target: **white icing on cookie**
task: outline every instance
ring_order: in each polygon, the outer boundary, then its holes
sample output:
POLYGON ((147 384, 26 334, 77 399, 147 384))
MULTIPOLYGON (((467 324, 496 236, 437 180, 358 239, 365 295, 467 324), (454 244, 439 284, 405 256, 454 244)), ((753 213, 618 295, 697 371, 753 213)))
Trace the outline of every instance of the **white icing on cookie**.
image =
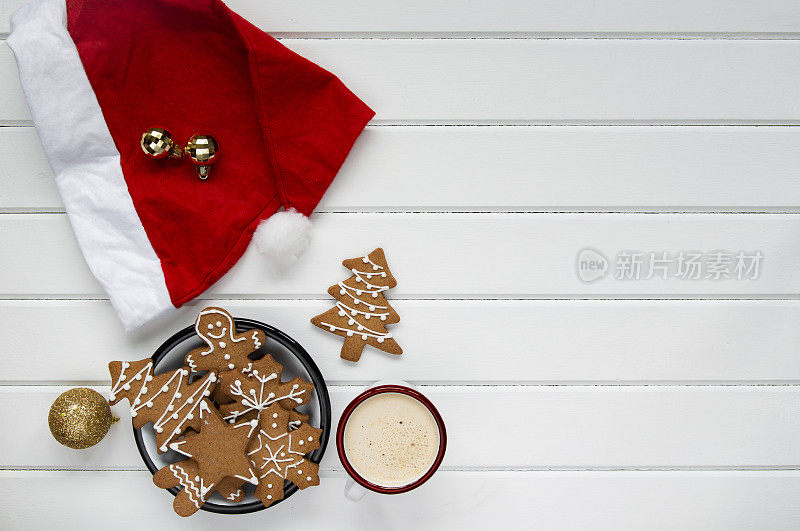
MULTIPOLYGON (((375 313, 366 311, 362 311, 348 306, 343 303, 339 300, 337 300, 337 307, 342 311, 346 313, 353 315, 359 314, 360 315, 364 315, 367 319, 371 317, 384 317, 384 321, 385 317, 389 316, 389 312, 383 312, 375 313)), ((344 316, 340 311, 339 315, 344 316)))
POLYGON ((193 505, 199 509, 205 500, 204 496, 209 490, 204 484, 202 478, 199 478, 199 485, 192 480, 180 464, 180 463, 169 465, 169 468, 173 475, 184 489, 193 505))
POLYGON ((260 472, 259 479, 262 480, 271 473, 284 481, 287 477, 289 470, 298 466, 304 461, 304 453, 292 450, 292 432, 288 432, 275 437, 270 437, 264 430, 260 430, 257 436, 258 446, 247 454, 251 457, 261 451, 265 450, 267 454, 265 457, 261 457, 261 463, 253 462, 260 472), (281 441, 281 444, 275 452, 266 442, 267 440, 272 441, 281 441), (288 451, 289 456, 285 455, 288 451))
POLYGON ((251 337, 254 342, 254 349, 258 349, 262 346, 261 343, 258 338, 257 330, 253 330, 252 332, 252 336, 251 337))
POLYGON ((365 256, 362 260, 363 263, 367 263, 371 265, 372 265, 373 269, 376 270, 381 270, 385 269, 383 267, 378 265, 371 261, 371 259, 367 256, 365 256))
MULTIPOLYGON (((203 409, 209 407, 200 399, 204 396, 209 396, 211 388, 216 381, 216 375, 212 372, 208 373, 189 397, 182 401, 183 395, 180 391, 188 384, 190 372, 186 369, 175 370, 167 383, 161 386, 157 392, 151 395, 146 383, 152 380, 153 363, 150 361, 134 375, 133 379, 140 380, 137 376, 143 376, 144 381, 137 395, 131 401, 131 416, 136 417, 138 411, 145 407, 151 409, 154 405, 153 400, 161 394, 167 394, 172 390, 172 396, 158 419, 152 423, 156 433, 162 433, 166 424, 170 421, 183 416, 176 427, 161 447, 161 451, 165 451, 176 434, 182 433, 188 421, 193 420, 195 411, 199 406, 202 419, 203 409)), ((111 390, 111 395, 115 397, 124 386, 122 382, 126 379, 125 370, 129 365, 123 364, 121 373, 111 390)))
POLYGON ((352 336, 354 332, 360 334, 363 340, 367 338, 363 336, 366 336, 378 338, 378 342, 383 342, 383 339, 393 337, 391 333, 388 332, 384 333, 378 332, 362 326, 362 328, 366 328, 370 332, 356 332, 350 329, 340 327, 324 322, 319 323, 328 327, 330 331, 340 330, 348 333, 348 336, 352 336))
MULTIPOLYGON (((344 294, 348 292, 355 292, 357 296, 362 294, 362 292, 368 293, 373 295, 373 297, 377 297, 378 293, 385 291, 389 289, 386 285, 373 290, 369 289, 361 288, 356 288, 348 285, 343 282, 339 282, 338 284, 342 289, 340 290, 340 294, 344 294)), ((356 298, 351 295, 351 297, 356 298)))
MULTIPOLYGON (((244 336, 235 339, 235 324, 230 316, 221 312, 216 309, 207 309, 200 312, 197 317, 195 324, 195 330, 198 336, 208 345, 208 349, 200 351, 201 356, 206 356, 214 352, 216 348, 224 349, 227 345, 227 341, 234 343, 247 340, 244 336), (205 330, 201 330, 201 318, 207 315, 216 315, 225 320, 225 327, 222 320, 216 321, 216 328, 210 322, 205 330), (217 333, 212 333, 212 331, 217 329, 221 330, 217 333), (219 341, 224 338, 226 341, 219 341)), ((191 356, 187 356, 186 363, 194 370, 198 369, 191 356)), ((257 338, 257 333, 254 329, 252 337, 255 341, 257 350, 261 345, 257 338)))
POLYGON ((246 393, 242 388, 242 382, 238 379, 228 387, 230 392, 236 398, 236 402, 244 407, 240 410, 233 411, 223 419, 233 422, 243 415, 251 411, 261 411, 273 404, 282 400, 289 399, 301 405, 303 401, 301 397, 306 391, 297 384, 293 384, 289 393, 283 396, 276 396, 275 393, 267 392, 265 388, 267 383, 278 378, 278 373, 262 374, 256 369, 252 369, 250 378, 253 378, 260 383, 260 390, 256 393, 255 389, 250 389, 250 394, 246 393))
MULTIPOLYGON (((370 283, 365 278, 360 275, 365 274, 369 278, 375 273, 370 273, 360 272, 355 269, 351 269, 356 278, 356 282, 362 282, 370 288, 375 289, 379 291, 384 291, 390 289, 386 286, 382 286, 370 283)), ((385 276, 385 273, 382 274, 385 276)))

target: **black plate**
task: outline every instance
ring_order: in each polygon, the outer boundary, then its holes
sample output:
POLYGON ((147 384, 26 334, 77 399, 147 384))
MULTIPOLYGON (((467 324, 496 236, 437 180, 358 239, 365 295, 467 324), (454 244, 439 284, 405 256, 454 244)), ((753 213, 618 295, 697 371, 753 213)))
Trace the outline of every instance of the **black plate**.
MULTIPOLYGON (((317 464, 321 461, 330 435, 331 413, 330 400, 324 378, 312 358, 302 346, 285 333, 269 325, 255 320, 240 318, 234 318, 238 333, 258 328, 265 332, 268 341, 250 357, 257 360, 268 352, 284 366, 283 380, 299 376, 314 383, 316 400, 297 409, 310 416, 309 423, 321 429, 320 447, 306 457, 317 464)), ((154 373, 161 363, 165 370, 171 370, 183 365, 184 356, 189 350, 206 344, 197 336, 193 324, 178 332, 164 342, 153 355, 154 373)), ((216 493, 200 508, 206 511, 225 514, 243 514, 266 509, 258 499, 232 504, 226 502, 216 493), (223 503, 211 501, 216 497, 223 503)), ((154 474, 160 467, 153 461, 142 430, 150 430, 149 437, 154 438, 152 426, 148 425, 141 429, 133 429, 135 441, 140 454, 147 468, 154 474)), ((296 485, 286 481, 283 500, 287 498, 298 490, 296 485)), ((175 496, 181 489, 174 487, 167 490, 175 496)), ((157 457, 160 461, 166 461, 162 457, 174 453, 170 451, 157 457)), ((272 506, 282 502, 278 499, 272 506)))

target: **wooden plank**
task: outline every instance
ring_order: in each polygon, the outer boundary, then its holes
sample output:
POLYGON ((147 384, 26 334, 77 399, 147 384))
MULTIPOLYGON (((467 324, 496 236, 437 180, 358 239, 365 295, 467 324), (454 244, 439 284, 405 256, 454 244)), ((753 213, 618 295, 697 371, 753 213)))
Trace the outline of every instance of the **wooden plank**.
POLYGON ((30 120, 30 113, 20 83, 15 59, 13 53, 4 41, 0 45, 0 85, 0 122, 7 121, 21 121, 30 120))
MULTIPOLYGON (((697 529, 734 531, 752 529, 795 530, 800 524, 800 512, 796 500, 800 492, 800 474, 795 472, 613 472, 440 472, 424 486, 402 496, 369 495, 360 503, 348 503, 342 495, 345 482, 344 473, 322 474, 321 485, 298 493, 267 511, 238 516, 235 523, 257 528, 267 521, 290 523, 304 529, 364 529, 391 528, 396 523, 422 530, 503 528, 652 530, 697 529)), ((223 518, 203 511, 183 520, 173 514, 170 495, 152 485, 147 472, 46 472, 0 471, 0 506, 6 527, 17 529, 49 528, 56 516, 61 529, 98 529, 108 527, 109 522, 133 522, 145 529, 217 529, 223 518), (25 508, 20 507, 19 500, 25 500, 25 508)))
POLYGON ((0 321, 5 324, 6 340, 0 348, 0 356, 6 364, 0 381, 7 383, 32 383, 73 381, 100 382, 108 380, 107 364, 111 359, 132 360, 148 356, 174 331, 190 324, 197 311, 205 305, 225 306, 234 315, 262 320, 288 333, 310 351, 329 383, 368 382, 395 378, 400 373, 407 381, 433 383, 539 382, 544 383, 611 382, 798 382, 800 375, 796 346, 800 343, 800 301, 745 300, 741 301, 640 301, 636 300, 468 301, 398 300, 394 305, 404 320, 393 329, 405 351, 401 361, 368 347, 357 368, 339 360, 340 339, 309 324, 307 319, 329 307, 326 300, 222 300, 198 301, 181 309, 173 318, 164 319, 126 335, 107 301, 39 301, 3 301, 0 305, 0 321), (29 349, 32 342, 57 350, 58 355, 48 356, 46 364, 29 349))
MULTIPOLYGON (((231 271, 208 292, 215 297, 323 297, 327 287, 345 278, 340 261, 383 245, 399 284, 389 295, 395 298, 437 298, 614 297, 622 295, 649 296, 737 296, 797 294, 800 290, 800 276, 796 266, 800 261, 800 216, 792 214, 321 214, 315 216, 315 237, 300 262, 284 274, 270 270, 263 257, 251 248, 231 271), (627 275, 620 253, 668 252, 673 259, 691 250, 707 253, 701 280, 676 278, 676 261, 663 279, 657 269, 649 280, 650 255, 642 256, 639 280, 617 279, 617 265, 627 275), (757 279, 707 279, 714 253, 721 250, 731 253, 761 253, 757 279), (577 274, 579 252, 589 246, 606 255, 607 276, 592 283, 583 282, 577 274)), ((73 296, 102 296, 102 291, 86 268, 64 214, 7 214, 0 216, 0 246, 4 251, 4 273, 0 279, 0 294, 6 297, 73 296)))
MULTIPOLYGON (((657 127, 554 126, 370 127, 364 132, 317 211, 366 210, 489 210, 493 209, 540 210, 674 209, 679 208, 747 210, 793 207, 800 204, 800 184, 795 173, 800 164, 800 127, 657 127)), ((63 208, 39 140, 33 127, 0 127, 0 144, 7 147, 0 173, 0 208, 9 211, 32 209, 58 210, 63 208)))
MULTIPOLYGON (((414 0, 369 4, 359 0, 333 3, 322 0, 308 0, 301 2, 284 2, 277 0, 228 0, 227 5, 266 31, 280 34, 405 33, 444 32, 560 33, 703 32, 789 32, 800 30, 800 12, 796 3, 789 0, 770 0, 756 3, 744 1, 704 0, 700 2, 677 0, 672 2, 617 0, 583 0, 553 3, 542 0, 505 0, 499 3, 484 1, 456 5, 446 0, 414 0)), ((4 0, 0 5, 0 33, 9 31, 8 17, 26 0, 4 0)))
MULTIPOLYGON (((706 468, 717 467, 797 468, 800 464, 800 386, 424 386, 419 389, 434 402, 444 418, 448 432, 448 447, 443 466, 450 469, 550 469, 706 468)), ((143 466, 130 433, 128 407, 120 404, 112 409, 122 419, 99 446, 79 452, 61 446, 49 435, 45 421, 30 422, 42 418, 52 402, 67 386, 1 386, 0 396, 5 407, 0 415, 3 424, 16 429, 0 431, 0 468, 73 468, 78 469, 139 468, 143 466)), ((344 406, 362 390, 362 386, 329 386, 334 419, 339 419, 344 406)), ((327 471, 341 468, 333 446, 329 446, 321 465, 327 471)), ((105 394, 108 387, 96 387, 105 394)))
MULTIPOLYGON (((654 123, 784 123, 800 120, 800 100, 793 89, 800 74, 800 40, 659 40, 393 39, 298 39, 285 42, 292 49, 340 76, 343 81, 377 111, 377 122, 402 123, 476 122, 507 123, 531 122, 654 123)), ((0 54, 0 121, 29 120, 29 114, 19 87, 11 51, 3 43, 0 54)))

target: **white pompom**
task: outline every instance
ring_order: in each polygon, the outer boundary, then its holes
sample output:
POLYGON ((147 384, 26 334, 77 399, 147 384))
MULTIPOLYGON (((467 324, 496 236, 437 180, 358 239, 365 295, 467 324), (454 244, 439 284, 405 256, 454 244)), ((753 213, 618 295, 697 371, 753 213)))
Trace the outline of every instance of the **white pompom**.
POLYGON ((267 258, 275 265, 282 269, 288 268, 297 262, 299 255, 307 249, 310 243, 313 226, 308 218, 292 208, 288 210, 276 213, 259 224, 254 234, 253 239, 259 252, 267 258))

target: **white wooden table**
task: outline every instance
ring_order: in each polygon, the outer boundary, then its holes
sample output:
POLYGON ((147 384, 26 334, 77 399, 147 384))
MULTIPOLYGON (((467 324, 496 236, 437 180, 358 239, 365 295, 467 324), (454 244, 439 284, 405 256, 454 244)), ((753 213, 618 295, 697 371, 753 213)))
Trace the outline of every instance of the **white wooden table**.
MULTIPOLYGON (((800 525, 800 109, 800 4, 794 0, 576 0, 571 2, 406 0, 385 2, 229 0, 232 8, 282 39, 286 45, 336 73, 377 112, 317 212, 314 244, 291 274, 279 278, 250 252, 217 286, 174 318, 126 335, 79 253, 22 95, 12 53, 0 42, 0 320, 3 324, 0 451, 0 528, 128 528, 136 518, 155 528, 296 525, 297 529, 569 528, 640 529, 797 529, 800 525), (85 384, 106 392, 108 360, 142 358, 210 302, 286 330, 309 349, 329 381, 335 418, 363 384, 383 378, 403 378, 420 385, 439 407, 449 427, 450 443, 442 471, 420 490, 398 497, 374 495, 355 505, 341 497, 345 476, 331 446, 322 464, 322 484, 268 511, 234 518, 202 513, 184 521, 172 514, 169 495, 154 487, 134 447, 125 406, 113 408, 122 421, 97 448, 76 452, 59 446, 49 435, 45 419, 51 401, 66 388, 85 384), (381 244, 399 281, 392 300, 403 320, 394 330, 406 353, 399 360, 369 349, 356 367, 338 359, 340 340, 309 325, 308 318, 331 305, 324 290, 344 276, 339 261, 368 251, 381 244), (649 275, 647 259, 638 278, 624 279, 623 252, 720 252, 762 253, 757 278, 686 279, 649 275), (589 284, 580 279, 576 259, 583 248, 594 248, 607 258, 607 276, 589 284)), ((0 1, 0 32, 8 32, 8 16, 22 0, 0 1)))

